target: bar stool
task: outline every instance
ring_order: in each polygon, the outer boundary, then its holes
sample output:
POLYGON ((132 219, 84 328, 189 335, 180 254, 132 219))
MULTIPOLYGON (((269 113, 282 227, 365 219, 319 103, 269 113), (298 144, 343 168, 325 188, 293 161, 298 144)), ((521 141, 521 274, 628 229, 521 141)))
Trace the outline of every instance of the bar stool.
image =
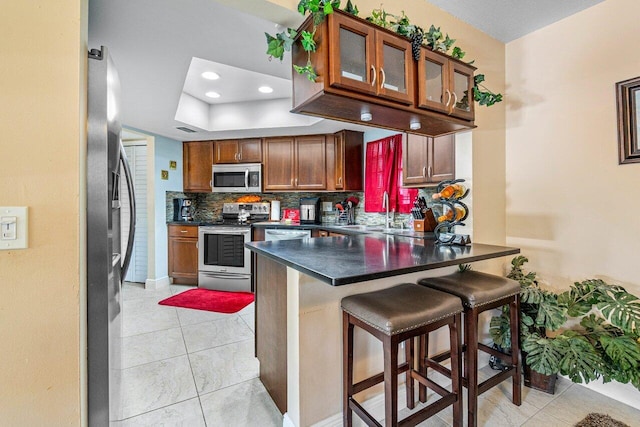
POLYGON ((460 334, 462 305, 459 299, 451 295, 411 283, 406 283, 382 290, 349 296, 342 299, 343 321, 343 426, 351 427, 353 410, 368 426, 381 426, 354 398, 354 395, 384 381, 385 407, 385 426, 414 426, 452 404, 454 425, 462 427, 462 411, 459 378, 462 363, 460 355, 460 334), (428 334, 445 325, 449 326, 452 387, 451 392, 423 376, 414 367, 414 338, 428 334), (353 380, 354 326, 357 326, 382 341, 384 356, 384 371, 354 384, 353 380), (423 387, 429 387, 441 396, 438 400, 405 418, 399 422, 397 398, 398 388, 398 375, 406 372, 407 407, 412 410, 415 406, 414 379, 423 387), (406 341, 405 349, 406 361, 398 366, 398 345, 406 341))
MULTIPOLYGON (((507 278, 474 271, 460 271, 446 276, 421 279, 417 284, 454 295, 461 299, 464 307, 464 366, 462 384, 467 387, 468 399, 468 426, 476 427, 477 423, 478 396, 508 378, 512 378, 512 401, 516 406, 521 406, 521 366, 519 361, 520 287, 518 282, 507 278), (480 313, 509 304, 510 308, 511 354, 504 353, 478 342, 478 318, 480 313), (491 354, 510 364, 505 370, 478 384, 478 349, 491 354)), ((421 374, 426 375, 427 367, 431 367, 447 376, 435 363, 426 359, 428 346, 428 335, 419 342, 419 359, 421 374)), ((449 358, 449 353, 445 352, 430 358, 439 363, 449 358)), ((421 402, 426 395, 426 390, 421 385, 418 393, 421 402)))

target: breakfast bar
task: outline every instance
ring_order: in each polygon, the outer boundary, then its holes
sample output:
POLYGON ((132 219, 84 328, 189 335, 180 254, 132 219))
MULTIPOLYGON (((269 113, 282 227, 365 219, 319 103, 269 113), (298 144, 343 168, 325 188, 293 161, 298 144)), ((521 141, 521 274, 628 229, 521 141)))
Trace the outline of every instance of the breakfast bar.
MULTIPOLYGON (((388 288, 401 283, 415 283, 421 278, 446 274, 453 271, 457 265, 517 254, 518 248, 474 243, 466 246, 439 245, 432 239, 372 233, 333 237, 247 243, 246 247, 251 250, 255 279, 256 303, 256 355, 260 362, 260 378, 281 412, 285 414, 284 425, 303 427, 320 422, 340 424, 341 417, 342 369, 342 322, 340 302, 345 296, 388 288)), ((354 374, 356 378, 364 378, 381 371, 382 363, 380 342, 356 330, 354 374)), ((374 406, 383 389, 374 387, 364 399, 374 406)), ((443 334, 443 340, 434 339, 430 344, 436 351, 445 339, 443 334)))

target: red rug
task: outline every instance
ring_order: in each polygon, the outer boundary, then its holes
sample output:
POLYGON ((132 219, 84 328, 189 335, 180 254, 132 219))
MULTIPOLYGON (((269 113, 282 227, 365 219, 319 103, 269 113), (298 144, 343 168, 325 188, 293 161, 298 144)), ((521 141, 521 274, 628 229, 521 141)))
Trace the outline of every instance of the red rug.
POLYGON ((160 301, 159 304, 163 305, 203 310, 222 313, 235 313, 254 301, 254 294, 249 292, 232 292, 211 290, 199 288, 189 290, 160 301))

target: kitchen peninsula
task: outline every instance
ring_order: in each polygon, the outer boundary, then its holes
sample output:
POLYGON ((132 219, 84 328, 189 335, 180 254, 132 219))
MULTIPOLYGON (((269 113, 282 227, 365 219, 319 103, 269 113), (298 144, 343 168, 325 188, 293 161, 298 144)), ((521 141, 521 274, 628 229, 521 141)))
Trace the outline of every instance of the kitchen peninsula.
MULTIPOLYGON (((260 364, 260 377, 278 407, 285 415, 285 425, 308 426, 321 421, 341 421, 342 365, 342 330, 340 302, 344 296, 387 288, 401 283, 414 282, 424 277, 447 274, 460 264, 500 257, 520 253, 518 248, 479 244, 464 246, 437 245, 434 240, 373 233, 347 236, 246 243, 253 254, 256 292, 256 351, 260 364)), ((356 329, 356 340, 354 373, 356 380, 382 371, 380 342, 356 329)), ((432 351, 446 342, 445 334, 436 334, 432 342, 432 351)), ((368 398, 382 392, 380 388, 373 388, 368 398)))

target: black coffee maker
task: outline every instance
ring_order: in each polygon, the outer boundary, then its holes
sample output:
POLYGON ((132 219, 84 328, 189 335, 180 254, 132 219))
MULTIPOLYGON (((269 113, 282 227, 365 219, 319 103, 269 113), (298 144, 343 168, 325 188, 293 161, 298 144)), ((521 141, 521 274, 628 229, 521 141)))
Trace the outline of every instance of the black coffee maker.
POLYGON ((173 221, 193 221, 193 199, 174 198, 173 201, 173 221))
POLYGON ((321 224, 321 209, 320 211, 321 202, 319 198, 300 198, 300 224, 321 224))

